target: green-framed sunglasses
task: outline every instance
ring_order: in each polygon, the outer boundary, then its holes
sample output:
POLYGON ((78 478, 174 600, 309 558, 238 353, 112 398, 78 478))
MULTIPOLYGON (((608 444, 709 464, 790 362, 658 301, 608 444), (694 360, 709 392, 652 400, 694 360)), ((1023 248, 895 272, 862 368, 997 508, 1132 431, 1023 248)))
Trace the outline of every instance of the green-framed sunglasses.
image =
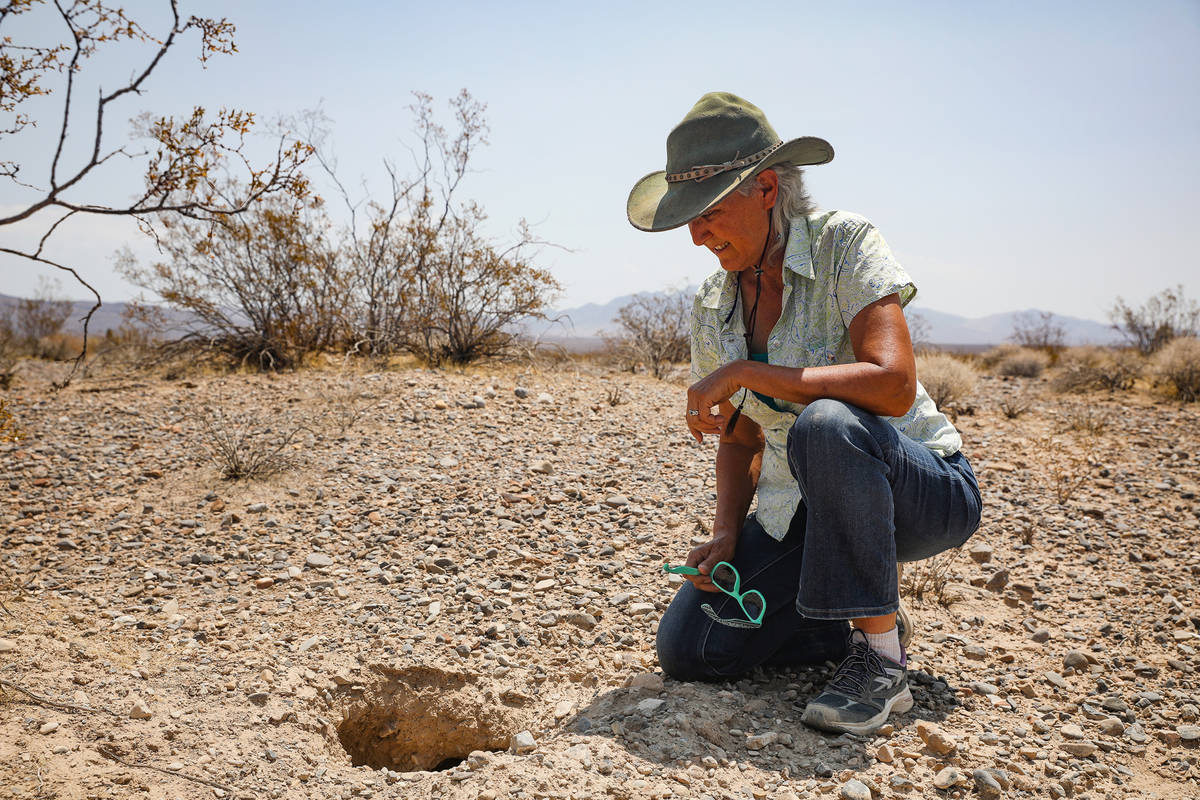
MULTIPOLYGON (((735 599, 746 616, 746 620, 721 618, 708 602, 700 607, 711 619, 726 626, 738 628, 757 628, 761 626, 766 606, 763 594, 754 588, 743 593, 740 589, 740 574, 732 564, 722 561, 715 565, 708 577, 717 588, 735 599)), ((698 568, 687 566, 674 566, 664 562, 663 571, 670 573, 684 575, 702 575, 698 568)))

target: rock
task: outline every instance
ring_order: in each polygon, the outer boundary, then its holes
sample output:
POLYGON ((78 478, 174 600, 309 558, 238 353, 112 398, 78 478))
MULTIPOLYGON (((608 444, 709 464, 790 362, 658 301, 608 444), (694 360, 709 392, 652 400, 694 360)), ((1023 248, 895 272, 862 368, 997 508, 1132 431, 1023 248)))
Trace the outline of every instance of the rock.
POLYGON ((963 648, 963 653, 969 660, 982 661, 986 660, 988 654, 986 649, 977 645, 969 645, 963 648))
POLYGON ((1175 731, 1179 736, 1181 741, 1190 742, 1200 741, 1200 726, 1194 725, 1181 725, 1176 727, 1175 731))
POLYGON ((664 690, 664 681, 662 676, 656 673, 640 673, 630 677, 627 683, 627 687, 635 689, 643 689, 657 692, 664 690))
POLYGON ((1051 632, 1046 628, 1038 628, 1030 635, 1031 640, 1037 643, 1043 643, 1049 640, 1051 636, 1051 632))
POLYGON ((317 552, 307 555, 305 562, 308 567, 321 568, 332 566, 334 564, 332 557, 324 553, 317 552))
POLYGON ((509 752, 515 754, 525 754, 533 751, 537 746, 536 741, 531 732, 526 729, 512 736, 509 745, 509 752))
POLYGON ((929 750, 938 755, 945 755, 957 749, 957 742, 950 736, 943 731, 935 724, 921 719, 917 724, 917 733, 929 750))
POLYGON ((969 555, 976 563, 983 564, 988 562, 992 559, 994 551, 991 545, 981 542, 972 545, 969 551, 969 555))
POLYGON ((439 459, 437 463, 438 467, 442 469, 451 469, 457 467, 460 463, 458 459, 451 455, 447 455, 439 459))
POLYGON ((1119 736, 1123 734, 1125 730, 1125 725, 1118 717, 1107 717, 1099 722, 1099 727, 1102 733, 1112 736, 1119 736))
POLYGON ((1000 797, 1002 791, 1002 787, 995 777, 987 769, 974 769, 972 773, 976 789, 980 796, 987 800, 1000 797))
POLYGON ((1060 731, 1063 736, 1069 739, 1080 740, 1085 738, 1085 733, 1078 725, 1072 724, 1063 725, 1060 731))
POLYGON ((256 589, 264 589, 271 588, 275 582, 273 578, 267 577, 263 577, 255 580, 254 584, 256 589))
POLYGON ((556 721, 560 721, 570 715, 575 706, 574 702, 570 700, 563 700, 556 704, 553 714, 556 721))
POLYGON ((45 735, 52 733, 59 729, 59 722, 55 721, 51 721, 40 726, 39 731, 40 734, 45 735))
POLYGON ((1087 757, 1093 755, 1099 747, 1095 743, 1089 740, 1080 741, 1062 742, 1059 746, 1062 750, 1078 757, 1087 757))
POLYGON ((247 511, 251 513, 263 513, 268 511, 268 505, 264 503, 257 503, 251 505, 247 507, 247 511))
POLYGON ((936 788, 944 790, 967 782, 967 777, 959 770, 953 766, 947 766, 939 771, 934 777, 933 782, 936 788))
POLYGON ((17 645, 13 640, 5 639, 0 638, 0 653, 6 653, 15 652, 17 645))
POLYGON ((313 635, 301 643, 297 648, 297 653, 302 653, 306 652, 317 644, 320 638, 319 635, 313 635))
POLYGON ((535 473, 548 475, 553 474, 554 470, 553 466, 549 460, 539 459, 531 462, 530 467, 530 471, 535 473))
POLYGON ((583 743, 579 743, 568 748, 563 752, 565 756, 578 762, 586 769, 590 769, 593 763, 591 750, 587 744, 583 743))
POLYGON ((584 630, 592 630, 597 626, 598 620, 591 614, 584 612, 572 612, 563 616, 562 620, 584 630))
POLYGON ((555 401, 554 397, 551 394, 543 392, 544 393, 539 393, 535 401, 540 404, 553 404, 555 401))
POLYGON ((518 386, 514 388, 514 393, 517 398, 523 399, 528 397, 530 393, 528 389, 524 387, 518 386))
POLYGON ((544 592, 552 588, 556 585, 557 581, 550 579, 546 579, 539 581, 533 586, 532 591, 536 593, 544 592))
POLYGON ((876 751, 875 756, 878 761, 885 763, 892 763, 895 757, 894 753, 890 745, 882 744, 876 751))
POLYGON ((655 610, 655 606, 651 603, 634 603, 629 606, 628 611, 629 615, 634 616, 642 616, 652 612, 655 610))
POLYGON ((996 571, 986 582, 985 587, 988 591, 998 592, 1003 590, 1007 585, 1009 581, 1009 574, 1008 570, 1001 569, 996 571))
POLYGON ((757 751, 777 742, 779 739, 779 733, 772 731, 766 731, 762 733, 750 735, 746 739, 746 747, 751 750, 757 751))
POLYGON ((1090 662, 1087 654, 1078 649, 1074 649, 1067 652, 1063 659, 1064 667, 1075 669, 1086 669, 1090 662))
POLYGON ((862 782, 856 779, 850 779, 841 786, 839 794, 843 800, 872 800, 872 795, 870 789, 862 782))
POLYGON ((152 713, 147 704, 139 698, 134 698, 127 716, 131 719, 142 720, 147 720, 152 718, 152 713))
POLYGON ((650 698, 641 701, 637 704, 636 709, 639 713, 648 716, 653 714, 665 705, 665 700, 657 698, 650 698))
POLYGON ((627 506, 630 504, 630 500, 624 495, 618 494, 607 495, 603 501, 604 505, 615 508, 619 508, 627 506))

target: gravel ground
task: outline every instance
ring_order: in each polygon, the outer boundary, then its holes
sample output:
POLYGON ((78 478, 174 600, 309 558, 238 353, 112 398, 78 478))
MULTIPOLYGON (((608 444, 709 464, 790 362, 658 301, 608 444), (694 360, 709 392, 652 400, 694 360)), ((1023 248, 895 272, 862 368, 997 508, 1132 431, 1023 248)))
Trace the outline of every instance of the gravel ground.
POLYGON ((713 446, 698 446, 685 434, 680 385, 569 364, 559 368, 355 373, 321 370, 289 375, 81 381, 53 395, 46 367, 31 367, 7 396, 25 438, 0 446, 0 797, 572 798, 1195 797, 1200 796, 1200 502, 1200 410, 1139 395, 1063 398, 1036 381, 984 378, 957 420, 985 496, 985 523, 961 553, 908 567, 903 583, 918 628, 909 663, 916 706, 871 737, 827 736, 799 725, 803 704, 829 676, 828 667, 753 675, 736 683, 705 685, 663 680, 652 647, 658 620, 679 583, 659 570, 664 559, 682 560, 711 512, 713 446), (284 467, 266 478, 225 481, 210 453, 221 446, 284 467))

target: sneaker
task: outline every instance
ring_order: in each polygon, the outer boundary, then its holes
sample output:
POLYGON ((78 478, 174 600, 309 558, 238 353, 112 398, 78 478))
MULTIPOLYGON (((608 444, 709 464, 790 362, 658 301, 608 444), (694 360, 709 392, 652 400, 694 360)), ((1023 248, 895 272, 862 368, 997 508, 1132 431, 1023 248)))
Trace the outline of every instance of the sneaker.
POLYGON ((896 623, 900 645, 903 649, 907 649, 913 637, 913 622, 902 600, 901 599, 897 612, 896 623))
POLYGON ((872 733, 885 722, 892 711, 905 712, 913 707, 913 699, 906 680, 906 654, 900 664, 870 649, 864 632, 853 629, 849 641, 849 653, 823 692, 807 704, 802 716, 802 722, 812 727, 827 731, 840 733, 845 732, 864 735, 872 733))

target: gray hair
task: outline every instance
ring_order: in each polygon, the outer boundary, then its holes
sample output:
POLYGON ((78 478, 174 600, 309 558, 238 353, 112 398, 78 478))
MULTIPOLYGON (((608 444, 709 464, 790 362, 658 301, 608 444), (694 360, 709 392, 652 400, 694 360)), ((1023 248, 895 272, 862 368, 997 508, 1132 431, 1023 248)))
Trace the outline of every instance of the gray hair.
MULTIPOLYGON (((778 177, 778 193, 776 202, 771 211, 771 222, 773 229, 779 235, 773 245, 769 248, 768 255, 772 258, 785 249, 789 230, 789 223, 791 219, 808 215, 817 210, 804 184, 802 168, 788 162, 769 167, 778 177)), ((757 179, 745 181, 737 190, 742 196, 749 196, 757 187, 757 179)))

